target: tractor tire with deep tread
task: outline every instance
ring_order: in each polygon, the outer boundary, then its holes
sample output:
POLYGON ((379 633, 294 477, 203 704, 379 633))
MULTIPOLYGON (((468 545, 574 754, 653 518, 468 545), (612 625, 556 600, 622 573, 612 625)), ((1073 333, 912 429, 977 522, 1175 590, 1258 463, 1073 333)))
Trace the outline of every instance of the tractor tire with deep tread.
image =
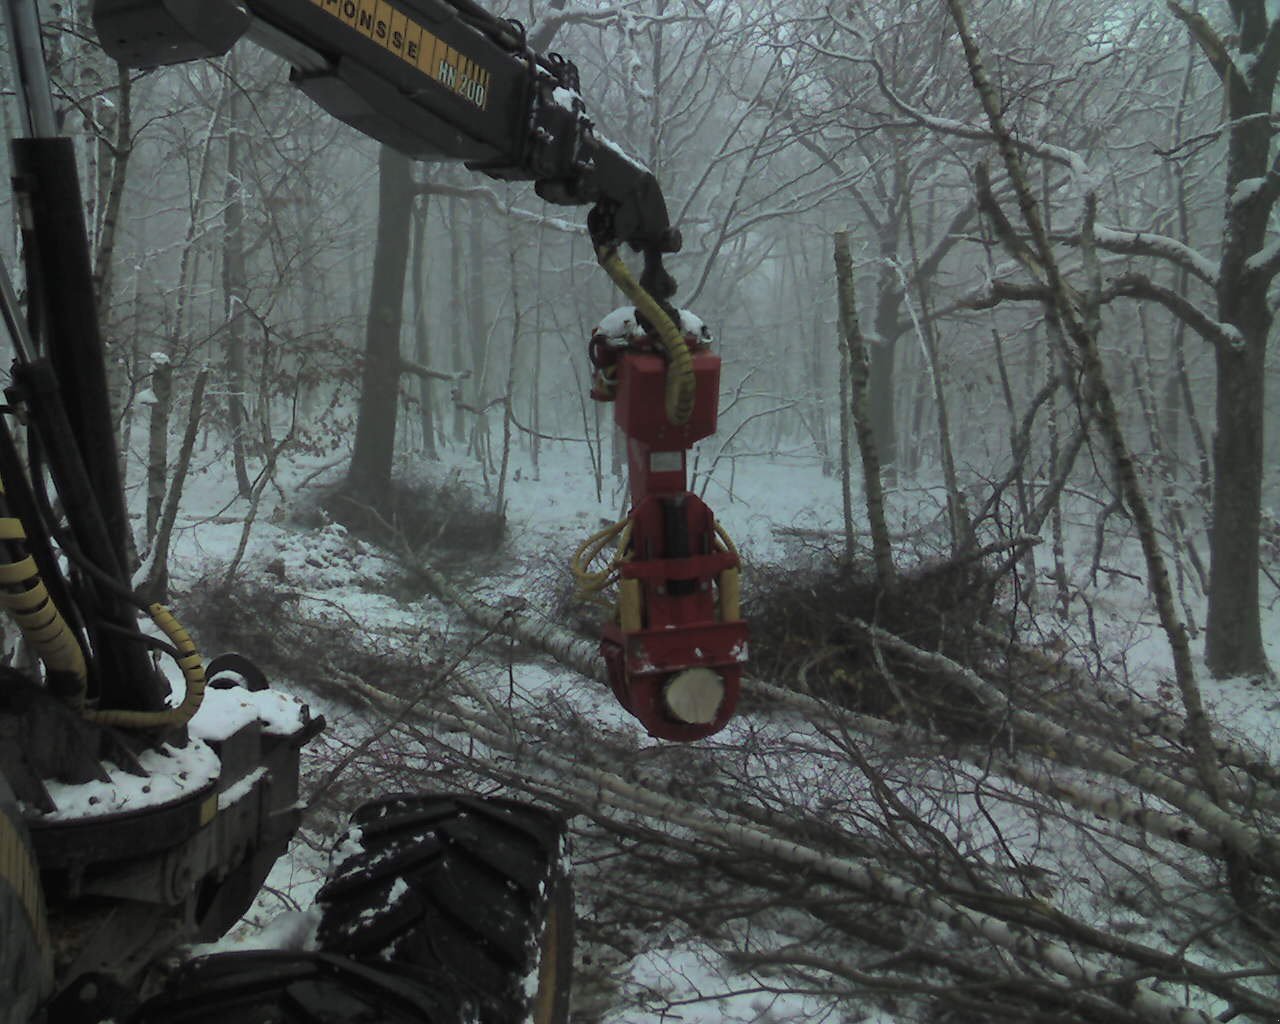
POLYGON ((127 1024, 381 1024, 458 1024, 475 1019, 475 1012, 452 979, 440 973, 388 964, 369 965, 327 954, 278 951, 211 954, 185 963, 168 981, 165 991, 139 1008, 127 1024))
POLYGON ((572 953, 573 906, 568 878, 564 819, 549 811, 506 799, 417 795, 390 797, 364 805, 355 813, 340 863, 317 898, 322 911, 317 940, 325 953, 440 973, 454 980, 478 1010, 480 1024, 564 1024, 568 1019, 572 953))

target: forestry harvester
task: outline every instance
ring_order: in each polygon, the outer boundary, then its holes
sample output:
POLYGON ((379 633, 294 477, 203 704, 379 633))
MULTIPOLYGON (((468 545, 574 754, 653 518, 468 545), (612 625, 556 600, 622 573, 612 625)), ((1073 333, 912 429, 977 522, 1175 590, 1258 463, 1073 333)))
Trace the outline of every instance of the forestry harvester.
MULTIPOLYGON (((74 153, 51 97, 37 0, 2 0, 21 125, 11 149, 22 242, 22 294, 0 260, 0 310, 15 357, 0 421, 0 601, 23 632, 24 668, 0 667, 0 1024, 264 1022, 560 1022, 567 1019, 573 923, 561 818, 516 800, 440 794, 386 795, 357 809, 331 877, 319 894, 315 936, 275 950, 182 957, 177 950, 221 936, 243 914, 299 825, 299 751, 325 724, 236 654, 205 661, 169 610, 142 598, 130 587, 128 527, 74 153), (157 667, 157 656, 171 659, 173 686, 157 667)), ((739 613, 738 556, 706 505, 687 489, 685 451, 715 430, 720 366, 695 318, 672 308, 675 286, 662 261, 682 245, 654 176, 597 132, 587 115, 574 65, 558 55, 534 53, 520 23, 495 17, 468 0, 92 0, 99 44, 124 66, 141 69, 223 55, 244 37, 285 58, 296 86, 342 122, 414 158, 456 161, 499 180, 530 180, 549 203, 591 205, 587 224, 601 264, 634 305, 603 321, 590 342, 597 400, 615 402, 616 422, 628 439, 632 504, 626 519, 586 542, 574 565, 589 590, 617 583, 616 611, 603 630, 602 648, 615 696, 655 737, 692 741, 722 729, 734 710, 748 635, 739 613), (624 243, 643 256, 636 280, 618 254, 624 243), (589 566, 610 544, 616 549, 604 571, 589 566)))

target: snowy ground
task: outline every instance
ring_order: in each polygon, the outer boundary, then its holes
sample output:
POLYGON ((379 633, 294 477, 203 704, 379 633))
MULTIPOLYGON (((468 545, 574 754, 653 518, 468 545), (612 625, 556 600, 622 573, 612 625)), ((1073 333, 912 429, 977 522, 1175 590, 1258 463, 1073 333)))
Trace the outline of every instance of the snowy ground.
MULTIPOLYGON (((421 644, 428 635, 445 650, 468 634, 461 613, 428 596, 403 593, 394 563, 335 524, 303 529, 289 518, 339 468, 315 478, 316 465, 287 466, 280 478, 285 499, 263 509, 252 530, 242 573, 287 588, 311 615, 372 625, 387 643, 421 644)), ((509 542, 501 560, 468 587, 491 603, 528 596, 542 602, 564 570, 548 569, 548 554, 561 566, 584 536, 617 518, 626 501, 618 483, 608 478, 599 502, 584 449, 546 445, 537 471, 523 458, 514 459, 508 489, 509 542)), ((841 506, 838 480, 823 477, 812 459, 743 458, 736 466, 722 459, 711 478, 697 477, 694 482, 750 561, 781 561, 807 546, 811 558, 825 532, 838 536, 841 506)), ((725 967, 716 953, 685 935, 655 942, 619 968, 634 1003, 664 1006, 662 1014, 622 1007, 605 1018, 611 1024, 636 1024, 656 1020, 751 1022, 825 1020, 824 1003, 800 995, 763 992, 725 967)), ((185 497, 172 564, 180 613, 181 592, 224 568, 240 540, 246 503, 228 499, 233 489, 224 471, 212 466, 194 474, 185 497)), ((1136 686, 1163 697, 1171 659, 1139 585, 1118 573, 1092 596, 1104 649, 1136 686)), ((276 868, 255 908, 222 946, 269 945, 305 938, 305 920, 279 914, 308 906, 326 868, 324 850, 300 843, 276 868)), ((573 701, 611 732, 633 729, 634 723, 593 687, 548 659, 522 660, 513 670, 480 649, 468 656, 473 679, 501 694, 518 683, 518 699, 533 702, 554 698, 573 701)), ((1222 722, 1280 754, 1277 693, 1239 681, 1205 682, 1205 698, 1222 722)), ((368 712, 313 689, 302 671, 297 678, 275 682, 297 690, 330 721, 327 739, 313 746, 324 759, 368 735, 368 712)), ((480 476, 472 462, 423 463, 419 470, 437 479, 454 478, 484 494, 480 476)), ((897 510, 896 533, 911 533, 933 517, 933 506, 914 497, 897 510)), ((1272 600, 1266 633, 1273 664, 1280 664, 1280 610, 1272 600)), ((1108 552, 1108 562, 1131 570, 1139 564, 1135 545, 1119 545, 1108 552)), ((900 1018, 869 1006, 861 1019, 871 1024, 891 1024, 900 1018)), ((821 766, 788 766, 799 778, 821 766)), ((1082 529, 1080 559, 1090 541, 1082 529)))

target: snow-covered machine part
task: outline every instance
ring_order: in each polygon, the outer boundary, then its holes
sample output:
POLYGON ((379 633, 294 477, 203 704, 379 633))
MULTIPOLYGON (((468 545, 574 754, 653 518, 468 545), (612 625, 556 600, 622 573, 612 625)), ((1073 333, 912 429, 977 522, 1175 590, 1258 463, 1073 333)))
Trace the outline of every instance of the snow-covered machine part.
POLYGON ((670 341, 659 337, 654 315, 626 306, 606 316, 593 333, 588 350, 594 371, 593 399, 614 403, 616 425, 627 438, 631 507, 627 519, 585 543, 573 560, 580 580, 592 580, 595 590, 616 579, 618 591, 614 618, 604 625, 601 647, 616 698, 657 738, 686 742, 704 738, 725 727, 737 704, 749 630, 740 613, 740 562, 736 551, 706 503, 687 489, 686 454, 694 443, 716 432, 721 358, 710 351, 710 335, 700 318, 680 310, 668 322, 679 321, 677 344, 689 354, 687 371, 670 357, 670 341), (671 377, 684 371, 691 394, 683 418, 672 414, 671 377), (589 561, 616 537, 617 551, 604 574, 588 571, 589 561))

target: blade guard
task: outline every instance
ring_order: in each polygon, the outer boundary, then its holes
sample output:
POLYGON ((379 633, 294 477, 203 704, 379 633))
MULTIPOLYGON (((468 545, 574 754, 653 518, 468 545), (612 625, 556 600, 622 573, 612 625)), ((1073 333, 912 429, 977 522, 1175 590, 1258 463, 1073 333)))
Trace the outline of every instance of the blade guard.
POLYGON ((621 705, 644 725, 649 735, 659 739, 678 742, 692 742, 712 735, 723 729, 735 712, 740 693, 741 662, 746 660, 746 623, 719 623, 724 628, 713 633, 708 629, 697 630, 697 643, 706 656, 702 664, 714 668, 724 685, 724 693, 713 718, 707 723, 680 722, 669 711, 664 695, 668 683, 687 667, 689 645, 695 642, 692 637, 681 638, 681 645, 675 657, 653 656, 662 643, 653 643, 662 636, 656 630, 624 635, 615 625, 606 625, 601 645, 614 695, 621 705), (664 670, 657 662, 668 660, 672 663, 664 670))
POLYGON ((618 621, 604 626, 601 648, 616 698, 656 738, 689 742, 709 736, 723 728, 734 712, 738 700, 742 665, 747 659, 748 626, 738 616, 738 556, 716 545, 714 518, 708 506, 689 491, 673 495, 652 496, 642 501, 632 513, 631 558, 620 566, 618 621), (704 705, 694 721, 682 720, 672 709, 673 688, 698 678, 690 670, 705 670, 701 682, 707 684, 706 670, 716 675, 723 690, 713 709, 704 705))

